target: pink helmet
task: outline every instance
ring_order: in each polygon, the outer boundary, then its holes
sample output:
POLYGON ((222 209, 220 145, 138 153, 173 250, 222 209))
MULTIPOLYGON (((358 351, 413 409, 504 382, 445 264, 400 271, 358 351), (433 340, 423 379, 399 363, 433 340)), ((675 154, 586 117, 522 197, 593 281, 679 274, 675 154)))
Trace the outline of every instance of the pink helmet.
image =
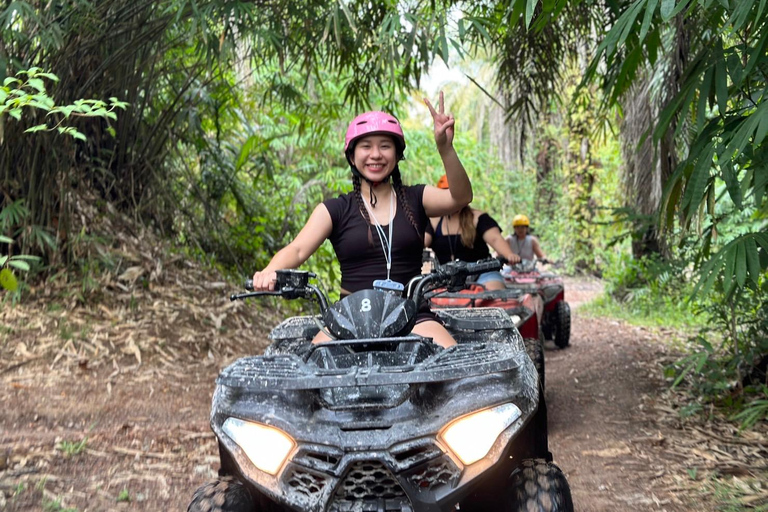
POLYGON ((402 128, 398 120, 390 114, 379 111, 370 111, 362 114, 354 118, 350 123, 346 133, 344 149, 345 154, 355 140, 361 137, 374 134, 385 134, 392 135, 400 146, 402 152, 406 147, 404 135, 402 128))

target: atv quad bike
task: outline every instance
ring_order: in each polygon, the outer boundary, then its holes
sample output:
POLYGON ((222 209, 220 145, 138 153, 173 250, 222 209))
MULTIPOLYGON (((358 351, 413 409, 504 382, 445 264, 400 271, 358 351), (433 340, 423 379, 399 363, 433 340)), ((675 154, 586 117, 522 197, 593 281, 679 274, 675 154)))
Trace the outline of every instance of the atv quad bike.
POLYGON ((545 339, 550 339, 560 348, 566 348, 570 343, 571 319, 570 305, 564 300, 564 285, 562 277, 550 272, 543 272, 538 269, 535 261, 525 260, 517 264, 505 266, 502 272, 505 278, 507 287, 531 293, 536 293, 541 296, 544 304, 544 312, 541 324, 541 328, 545 339))
POLYGON ((477 264, 455 263, 408 283, 407 299, 386 283, 375 289, 356 292, 330 306, 325 295, 307 280, 315 275, 299 271, 279 271, 276 292, 255 292, 234 296, 232 300, 265 295, 318 300, 321 315, 287 318, 271 332, 272 343, 263 356, 243 357, 224 369, 218 377, 212 405, 211 426, 219 442, 221 466, 218 479, 198 489, 187 511, 253 512, 258 511, 353 512, 428 512, 461 511, 571 512, 573 507, 568 483, 548 452, 545 408, 539 406, 540 387, 534 367, 508 314, 499 308, 453 309, 438 313, 459 344, 444 350, 429 339, 411 333, 423 293, 432 287, 464 281, 467 275, 499 268, 498 262, 477 264), (310 343, 320 328, 336 339, 322 344, 310 343))

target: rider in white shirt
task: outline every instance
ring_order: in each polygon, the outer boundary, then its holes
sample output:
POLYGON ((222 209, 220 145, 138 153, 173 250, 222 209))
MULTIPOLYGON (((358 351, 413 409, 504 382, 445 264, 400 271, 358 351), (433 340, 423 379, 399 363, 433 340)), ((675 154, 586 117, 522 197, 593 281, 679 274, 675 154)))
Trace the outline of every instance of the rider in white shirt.
POLYGON ((514 253, 518 255, 524 260, 534 261, 534 255, 540 260, 548 260, 541 249, 538 239, 528 233, 530 224, 528 217, 522 214, 518 214, 514 218, 512 223, 514 231, 514 235, 509 235, 505 239, 514 253))

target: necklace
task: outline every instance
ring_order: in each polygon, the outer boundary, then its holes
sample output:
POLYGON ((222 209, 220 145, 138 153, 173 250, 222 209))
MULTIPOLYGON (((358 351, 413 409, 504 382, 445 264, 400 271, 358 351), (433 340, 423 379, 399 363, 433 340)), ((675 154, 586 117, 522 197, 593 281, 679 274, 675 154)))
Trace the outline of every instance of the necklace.
MULTIPOLYGON (((448 242, 451 259, 451 261, 455 261, 456 239, 451 238, 451 234, 448 225, 450 221, 450 215, 446 216, 448 217, 443 217, 445 228, 445 232, 448 242)), ((457 230, 456 236, 458 239, 458 228, 457 230)))
POLYGON ((385 235, 384 231, 373 212, 372 208, 363 197, 363 202, 374 224, 381 242, 387 269, 387 280, 390 280, 392 261, 392 240, 393 234, 394 212, 396 197, 395 189, 391 189, 389 220, 388 228, 389 236, 385 235))

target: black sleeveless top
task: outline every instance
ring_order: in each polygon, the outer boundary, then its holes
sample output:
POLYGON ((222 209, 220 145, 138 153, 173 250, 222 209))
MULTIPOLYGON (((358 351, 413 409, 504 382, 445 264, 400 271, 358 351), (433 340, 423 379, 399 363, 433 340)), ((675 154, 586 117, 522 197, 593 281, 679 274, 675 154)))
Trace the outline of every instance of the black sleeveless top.
MULTIPOLYGON (((387 278, 386 260, 382 248, 382 243, 374 224, 370 226, 373 244, 369 244, 368 231, 369 226, 361 212, 353 191, 344 195, 323 202, 330 214, 333 224, 332 232, 329 238, 333 246, 340 264, 342 276, 341 287, 351 293, 364 289, 372 288, 374 280, 387 278)), ((422 203, 424 185, 402 187, 419 231, 411 224, 398 199, 393 228, 391 279, 406 285, 411 278, 421 273, 425 228, 430 223, 422 203)), ((389 224, 380 226, 388 237, 389 224)))
POLYGON ((451 253, 456 260, 472 262, 491 257, 488 246, 484 240, 483 235, 486 231, 495 227, 501 230, 498 224, 488 213, 483 213, 479 216, 476 228, 476 234, 473 247, 468 248, 463 245, 460 234, 444 234, 442 228, 442 217, 433 231, 430 223, 427 231, 433 234, 433 240, 431 246, 439 262, 443 264, 451 260, 451 253))

